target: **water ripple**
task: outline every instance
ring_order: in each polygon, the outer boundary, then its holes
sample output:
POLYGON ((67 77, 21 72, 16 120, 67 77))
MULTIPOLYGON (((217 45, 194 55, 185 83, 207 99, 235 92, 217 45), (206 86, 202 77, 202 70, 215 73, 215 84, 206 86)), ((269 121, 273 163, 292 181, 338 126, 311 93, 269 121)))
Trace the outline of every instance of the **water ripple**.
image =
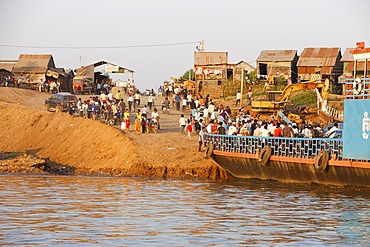
POLYGON ((289 245, 370 245, 370 212, 369 208, 370 198, 367 192, 356 190, 334 189, 319 187, 303 187, 256 181, 225 183, 217 183, 190 181, 162 180, 153 180, 125 178, 57 177, 0 176, 0 245, 14 246, 37 245, 47 245, 60 246, 71 245, 82 246, 91 245, 114 246, 162 245, 182 246, 203 245, 207 246, 242 245, 284 246, 289 245))

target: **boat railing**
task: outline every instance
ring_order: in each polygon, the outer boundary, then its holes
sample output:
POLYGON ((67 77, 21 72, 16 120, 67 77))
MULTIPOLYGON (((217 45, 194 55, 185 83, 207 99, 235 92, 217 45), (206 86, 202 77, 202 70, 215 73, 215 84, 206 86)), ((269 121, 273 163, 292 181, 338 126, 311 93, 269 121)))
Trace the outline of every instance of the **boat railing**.
POLYGON ((361 89, 362 90, 358 89, 359 92, 355 93, 354 88, 354 83, 355 79, 353 78, 347 78, 345 84, 345 98, 348 99, 366 99, 370 98, 370 78, 359 78, 362 85, 361 84, 361 89))
POLYGON ((209 134, 205 134, 206 143, 214 143, 214 150, 231 153, 254 154, 257 156, 264 146, 269 145, 272 150, 272 155, 277 156, 297 158, 315 158, 320 151, 324 150, 328 152, 331 158, 338 160, 342 160, 343 142, 341 138, 298 138, 272 137, 225 135, 209 134))

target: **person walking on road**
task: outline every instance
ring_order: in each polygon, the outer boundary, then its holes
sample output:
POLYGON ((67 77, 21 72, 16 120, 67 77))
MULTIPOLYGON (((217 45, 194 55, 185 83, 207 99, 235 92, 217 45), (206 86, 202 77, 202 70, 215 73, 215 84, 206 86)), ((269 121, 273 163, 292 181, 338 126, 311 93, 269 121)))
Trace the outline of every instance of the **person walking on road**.
POLYGON ((238 103, 241 107, 241 97, 242 99, 241 94, 239 90, 238 93, 236 95, 236 108, 238 105, 238 103))

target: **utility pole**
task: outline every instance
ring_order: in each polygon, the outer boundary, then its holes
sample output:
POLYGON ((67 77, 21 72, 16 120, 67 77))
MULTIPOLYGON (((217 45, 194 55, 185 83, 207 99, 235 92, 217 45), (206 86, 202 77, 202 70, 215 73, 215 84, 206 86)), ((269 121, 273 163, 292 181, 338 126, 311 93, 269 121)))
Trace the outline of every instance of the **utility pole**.
MULTIPOLYGON (((202 90, 204 93, 204 86, 205 88, 204 79, 205 81, 204 71, 202 67, 202 90)), ((202 40, 201 45, 201 50, 199 51, 204 52, 204 40, 202 40)))
POLYGON ((244 66, 242 66, 241 77, 241 85, 240 87, 241 95, 240 105, 242 108, 243 94, 244 78, 244 66))

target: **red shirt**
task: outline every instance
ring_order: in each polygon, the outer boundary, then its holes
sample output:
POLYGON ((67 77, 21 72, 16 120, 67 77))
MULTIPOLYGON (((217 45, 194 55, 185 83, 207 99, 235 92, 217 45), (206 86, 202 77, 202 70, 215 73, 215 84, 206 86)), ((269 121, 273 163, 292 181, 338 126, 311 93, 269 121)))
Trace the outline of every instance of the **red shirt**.
POLYGON ((274 132, 274 137, 281 137, 282 131, 283 130, 279 127, 280 128, 276 128, 274 132))

